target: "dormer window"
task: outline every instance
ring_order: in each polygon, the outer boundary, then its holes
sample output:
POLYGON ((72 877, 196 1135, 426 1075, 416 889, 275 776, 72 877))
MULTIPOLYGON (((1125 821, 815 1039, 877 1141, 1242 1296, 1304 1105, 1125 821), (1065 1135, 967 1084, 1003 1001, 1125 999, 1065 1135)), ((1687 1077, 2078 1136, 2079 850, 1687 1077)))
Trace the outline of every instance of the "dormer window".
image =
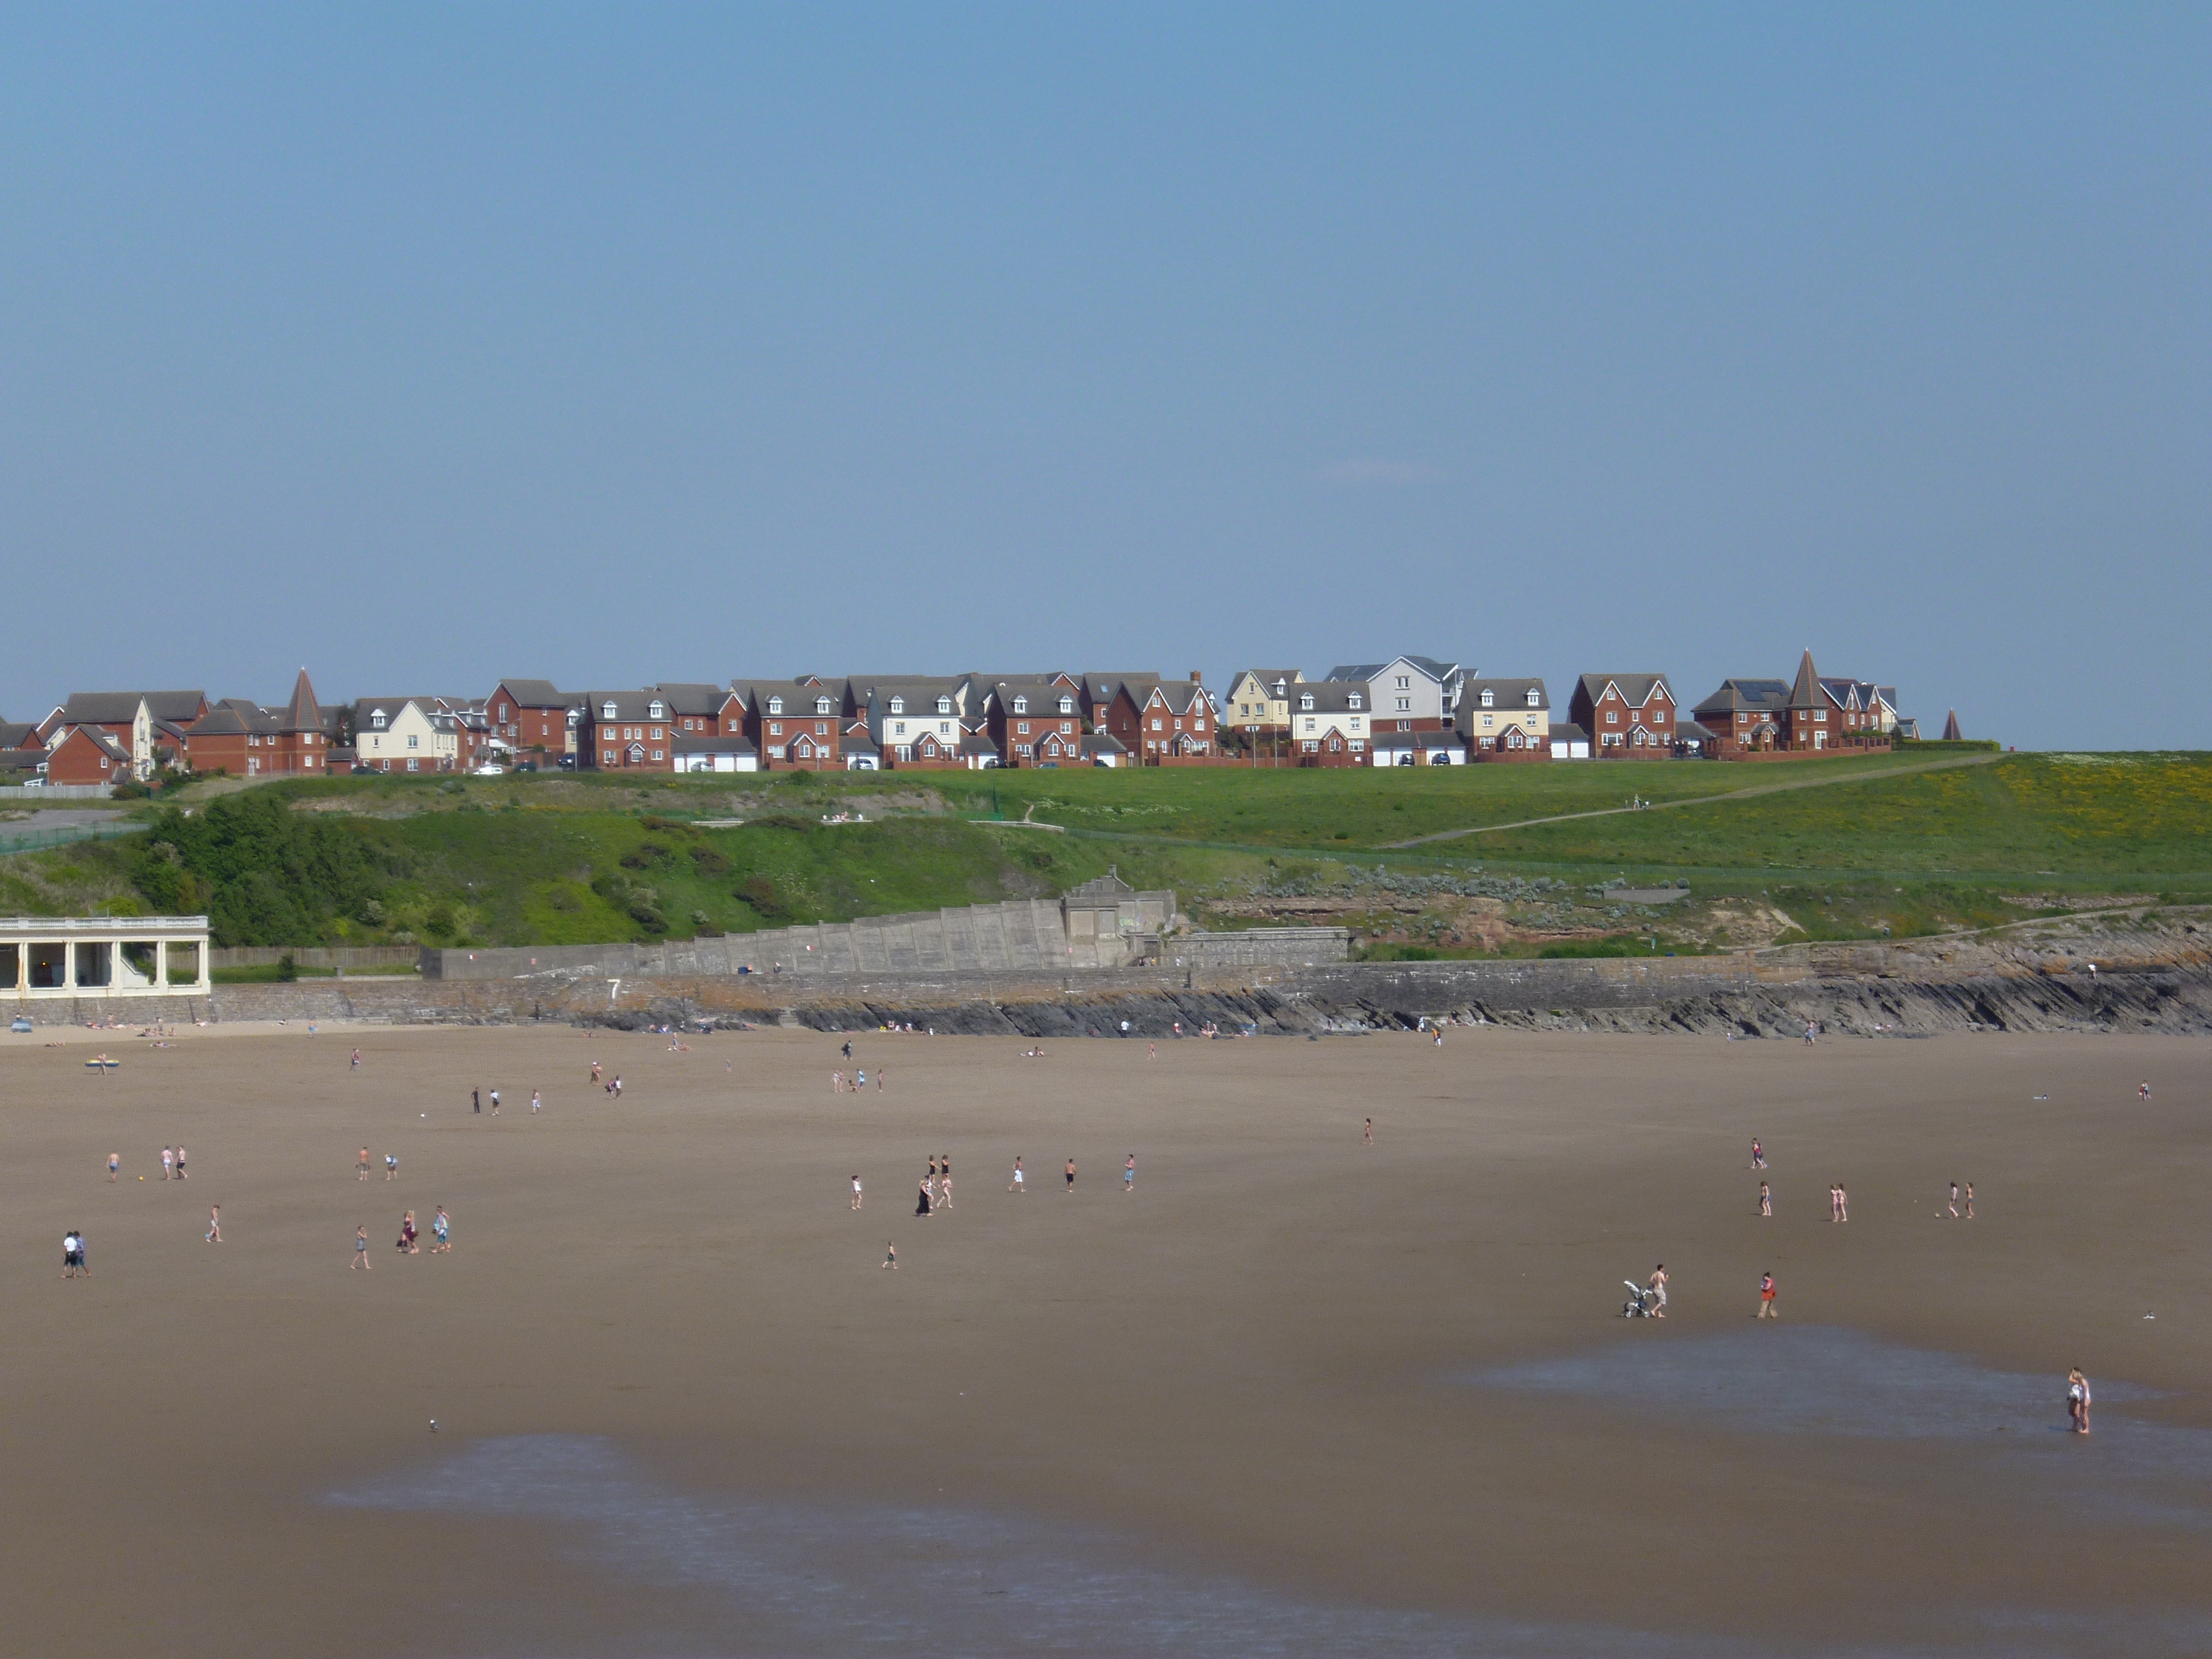
POLYGON ((605 720, 614 720, 617 716, 617 704, 611 700, 603 702, 601 718, 605 720))
POLYGON ((769 700, 768 711, 771 715, 781 715, 783 712, 783 700, 779 696, 773 696, 769 700))
POLYGON ((890 701, 890 711, 893 715, 902 714, 905 711, 905 705, 903 696, 894 696, 890 701))
POLYGON ((830 699, 825 696, 817 698, 815 702, 815 711, 817 714, 825 715, 831 712, 832 703, 830 699))
POLYGON ((665 718, 665 705, 657 698, 648 704, 648 718, 652 720, 661 720, 665 718))
POLYGON ((1481 707, 1487 708, 1494 706, 1495 696, 1492 689, 1486 688, 1481 692, 1480 702, 1481 707))
POLYGON ((951 714, 951 700, 949 696, 939 695, 936 700, 936 712, 940 715, 946 715, 951 714))
POLYGON ((1058 710, 1062 714, 1071 714, 1073 711, 1073 702, 1071 696, 1062 696, 1058 700, 1058 710))
POLYGON ((1013 699, 1013 712, 1018 714, 1023 714, 1028 713, 1028 701, 1024 696, 1018 696, 1013 699))
POLYGON ((1533 708, 1540 706, 1540 692, 1536 688, 1531 687, 1525 695, 1527 706, 1533 708))
POLYGON ((373 711, 371 716, 371 724, 373 728, 378 730, 385 729, 387 724, 387 717, 386 712, 380 708, 373 711))
POLYGON ((1301 711, 1311 711, 1316 706, 1314 696, 1310 693, 1300 695, 1299 704, 1301 711))
POLYGON ((1360 708, 1363 705, 1362 695, 1355 692, 1348 695, 1347 702, 1348 708, 1353 709, 1360 708))

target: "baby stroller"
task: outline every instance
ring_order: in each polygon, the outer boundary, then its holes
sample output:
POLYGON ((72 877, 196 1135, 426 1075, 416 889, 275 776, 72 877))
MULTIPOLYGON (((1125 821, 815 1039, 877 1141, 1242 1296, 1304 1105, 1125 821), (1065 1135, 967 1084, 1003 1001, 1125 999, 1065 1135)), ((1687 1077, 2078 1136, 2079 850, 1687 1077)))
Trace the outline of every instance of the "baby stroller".
POLYGON ((1629 1318, 1647 1318, 1655 1316, 1658 1295, 1655 1289, 1638 1285, 1632 1281, 1623 1280, 1632 1297, 1622 1305, 1622 1316, 1629 1318))

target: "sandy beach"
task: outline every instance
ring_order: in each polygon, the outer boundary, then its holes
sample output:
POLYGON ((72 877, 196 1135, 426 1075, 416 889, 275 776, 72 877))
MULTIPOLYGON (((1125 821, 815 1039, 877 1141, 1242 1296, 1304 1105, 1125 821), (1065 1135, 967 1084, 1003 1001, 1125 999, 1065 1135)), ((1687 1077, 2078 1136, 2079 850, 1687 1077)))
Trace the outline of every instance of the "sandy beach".
POLYGON ((0 1270, 7 1280, 0 1650, 91 1656, 996 1653, 1820 1654, 2212 1653, 2212 1414, 2202 1040, 2088 1036, 1789 1042, 1504 1033, 1160 1042, 925 1038, 764 1031, 688 1039, 572 1029, 286 1028, 246 1034, 40 1033, 0 1041, 0 1270), (1667 1263, 1670 1318, 1623 1321, 1623 1283, 1667 1263), (930 1153, 951 1155, 954 1206, 919 1219, 914 1194, 930 1153), (2063 1379, 2078 1363, 2097 1387, 2094 1434, 2067 1436, 2063 1379), (60 1279, 62 1233, 83 1227, 93 1276, 60 1279), (1759 1218, 1751 1137, 1765 1142, 1777 1214, 1759 1218), (1972 1223, 1943 1212, 1950 1180, 1975 1183, 1972 1223), (1759 1274, 1773 1272, 1781 1320, 1754 1322, 1759 1274), (163 1182, 161 1149, 183 1140, 191 1178, 163 1182), (452 1254, 428 1254, 437 1205, 454 1218, 452 1254), (393 1249, 405 1208, 423 1227, 422 1255, 393 1249), (372 1271, 349 1269, 356 1226, 368 1227, 372 1271), (619 1102, 590 1084, 592 1060, 624 1080, 619 1102), (1842 1181, 1851 1220, 1829 1222, 1826 1188, 1842 1181), (858 1064, 866 1094, 830 1091, 858 1064))

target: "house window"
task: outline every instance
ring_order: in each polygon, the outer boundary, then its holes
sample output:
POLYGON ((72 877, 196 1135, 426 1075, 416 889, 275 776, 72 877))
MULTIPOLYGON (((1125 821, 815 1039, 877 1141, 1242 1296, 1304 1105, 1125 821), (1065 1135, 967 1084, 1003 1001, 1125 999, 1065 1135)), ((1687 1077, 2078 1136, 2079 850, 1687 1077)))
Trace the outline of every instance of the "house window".
POLYGON ((1410 709, 1410 698, 1407 696, 1398 696, 1395 701, 1395 706, 1399 711, 1407 711, 1410 709))
POLYGON ((1815 721, 1825 722, 1826 719, 1826 709, 1817 709, 1814 714, 1815 721))
POLYGON ((1028 710, 1028 704, 1026 697, 1018 696, 1013 701, 1013 711, 1018 714, 1025 714, 1028 710))
POLYGON ((648 720, 660 720, 665 718, 665 705, 657 698, 648 704, 648 720))
POLYGON ((1153 718, 1151 722, 1151 729, 1156 732, 1161 731, 1163 727, 1163 721, 1158 718, 1153 718))
POLYGON ((384 711, 379 709, 372 712, 371 723, 373 728, 380 731, 386 726, 387 718, 384 711))
POLYGON ((815 727, 816 736, 825 736, 829 733, 826 724, 817 723, 815 727))
POLYGON ((1316 731, 1317 727, 1317 720, 1310 717, 1305 721, 1305 729, 1310 732, 1316 731))
POLYGON ((937 729, 939 735, 947 737, 951 736, 951 722, 945 720, 938 723, 937 729))
POLYGON ((952 709, 951 700, 949 696, 940 695, 936 700, 936 712, 940 715, 951 714, 952 709))
POLYGON ((657 748, 652 750, 652 758, 656 762, 663 760, 665 757, 663 750, 657 748))
POLYGON ((663 739, 664 736, 663 729, 659 726, 653 726, 649 734, 650 738, 656 742, 663 739))
POLYGON ((1060 726, 1060 730, 1062 734, 1072 734, 1073 731, 1073 725, 1072 721, 1062 721, 1060 726))
POLYGON ((616 751, 610 750, 601 752, 601 764, 605 767, 611 767, 615 765, 617 759, 616 751))
POLYGON ((1348 708, 1358 708, 1363 706, 1363 697, 1361 694, 1352 693, 1348 696, 1347 703, 1348 708))
POLYGON ((1617 725, 1619 718, 1619 711, 1608 709, 1606 718, 1608 725, 1617 725))
POLYGON ((782 745, 771 745, 769 750, 769 755, 771 759, 779 760, 785 758, 786 751, 782 745))
MULTIPOLYGON (((906 723, 902 720, 893 722, 893 736, 897 737, 906 736, 906 723)), ((893 706, 896 708, 898 704, 895 702, 893 706)))
POLYGON ((1318 749, 1317 742, 1310 740, 1301 741, 1302 752, 1310 753, 1316 753, 1318 749))
POLYGON ((1486 708, 1493 706, 1494 701, 1494 693, 1492 690, 1486 688, 1481 693, 1480 701, 1480 706, 1486 708))
POLYGON ((1299 705, 1301 711, 1310 710, 1316 707, 1313 694, 1300 694, 1299 705))
POLYGON ((1359 716, 1354 715, 1350 720, 1351 729, 1357 731, 1361 729, 1363 722, 1359 716))
POLYGON ((1071 696, 1062 696, 1058 700, 1059 713, 1068 715, 1073 712, 1073 702, 1071 696))
MULTIPOLYGON (((1017 730, 1019 735, 1029 735, 1030 729, 1030 725, 1027 721, 1018 722, 1017 730)), ((1021 705, 1018 703, 1016 708, 1019 708, 1021 705)))
POLYGON ((617 718, 617 708, 616 703, 611 701, 602 704, 602 719, 611 721, 617 718))
POLYGON ((407 746, 410 749, 419 748, 419 737, 410 734, 407 739, 407 746))
POLYGON ((894 715, 904 713, 904 701, 902 697, 894 696, 890 702, 890 710, 894 715))
POLYGON ((771 722, 769 726, 769 735, 778 737, 783 735, 783 728, 781 722, 771 722))
POLYGON ((405 769, 410 772, 416 772, 419 770, 419 759, 410 757, 406 762, 405 769))
POLYGON ((832 708, 831 700, 826 696, 816 698, 815 711, 817 714, 829 714, 832 708))
POLYGON ((1526 693, 1525 700, 1527 706, 1533 708, 1540 706, 1540 695, 1537 690, 1532 686, 1526 693))
POLYGON ((768 707, 768 712, 772 714, 781 714, 783 711, 783 700, 779 696, 770 697, 768 707))
POLYGON ((895 753, 896 760, 901 763, 910 763, 913 758, 913 750, 910 745, 902 744, 895 746, 895 753))

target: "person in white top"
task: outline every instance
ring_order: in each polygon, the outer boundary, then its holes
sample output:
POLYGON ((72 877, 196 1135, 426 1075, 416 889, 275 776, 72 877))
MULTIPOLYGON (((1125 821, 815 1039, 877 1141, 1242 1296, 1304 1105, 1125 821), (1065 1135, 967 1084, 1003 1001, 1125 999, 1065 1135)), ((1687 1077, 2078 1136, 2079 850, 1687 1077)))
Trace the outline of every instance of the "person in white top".
POLYGON ((855 1173, 851 1181, 852 1190, 850 1207, 854 1211, 860 1211, 863 1206, 863 1193, 861 1178, 855 1173))
POLYGON ((1014 1162, 1012 1171, 1012 1178, 1008 1191, 1025 1194, 1025 1176, 1021 1158, 1018 1156, 1014 1162))

